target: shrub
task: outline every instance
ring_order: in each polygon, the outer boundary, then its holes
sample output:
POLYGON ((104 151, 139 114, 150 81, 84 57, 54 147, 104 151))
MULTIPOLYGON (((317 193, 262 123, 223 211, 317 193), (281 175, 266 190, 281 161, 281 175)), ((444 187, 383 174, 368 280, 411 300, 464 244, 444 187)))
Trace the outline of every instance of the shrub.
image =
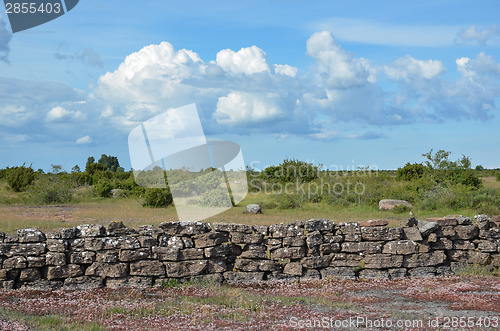
POLYGON ((109 180, 105 179, 100 179, 93 187, 94 191, 96 192, 98 196, 103 197, 110 197, 111 193, 111 191, 114 187, 113 185, 109 180))
POLYGON ((408 213, 411 209, 410 207, 403 205, 397 205, 393 207, 392 210, 394 213, 401 214, 408 213))
POLYGON ((23 163, 23 165, 19 167, 9 168, 9 173, 7 176, 7 182, 10 187, 16 192, 21 192, 26 191, 29 187, 34 181, 36 176, 34 171, 31 166, 27 167, 23 163))
POLYGON ((291 160, 285 159, 280 165, 267 167, 261 174, 263 178, 270 181, 281 182, 294 182, 298 181, 303 183, 306 182, 310 182, 317 178, 318 179, 319 167, 313 165, 313 164, 293 159, 291 160))
POLYGON ((416 163, 412 164, 408 163, 402 168, 398 168, 396 176, 396 179, 410 181, 418 179, 423 177, 425 170, 425 166, 420 163, 416 163))
POLYGON ((172 194, 168 188, 147 188, 145 191, 145 197, 144 195, 145 200, 143 206, 158 208, 162 207, 166 207, 172 204, 173 202, 172 194))
POLYGON ((34 202, 42 204, 61 203, 66 203, 71 201, 75 187, 68 176, 52 174, 54 175, 45 175, 38 178, 30 189, 29 193, 34 202))
POLYGON ((500 172, 496 172, 495 175, 497 181, 500 181, 500 172))
POLYGON ((202 206, 211 207, 230 207, 233 205, 231 200, 228 195, 227 190, 223 189, 217 189, 209 191, 202 194, 199 201, 202 206))

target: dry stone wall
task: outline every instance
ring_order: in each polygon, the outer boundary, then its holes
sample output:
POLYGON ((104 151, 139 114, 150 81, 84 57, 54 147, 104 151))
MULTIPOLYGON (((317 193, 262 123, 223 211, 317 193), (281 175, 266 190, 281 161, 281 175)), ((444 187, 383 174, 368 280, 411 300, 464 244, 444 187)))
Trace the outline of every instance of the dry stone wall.
POLYGON ((448 275, 460 264, 474 264, 500 266, 500 227, 486 216, 479 215, 474 225, 470 217, 452 216, 422 221, 411 219, 401 222, 399 228, 390 228, 384 220, 346 223, 317 219, 265 226, 222 223, 176 222, 165 222, 156 227, 148 225, 133 229, 127 228, 122 222, 114 221, 107 227, 95 224, 84 225, 45 233, 35 228, 17 230, 17 235, 0 234, 0 289, 83 289, 105 287, 145 287, 165 284, 172 280, 209 279, 216 282, 243 283, 271 280, 321 279, 336 278, 392 278, 414 276, 448 275))

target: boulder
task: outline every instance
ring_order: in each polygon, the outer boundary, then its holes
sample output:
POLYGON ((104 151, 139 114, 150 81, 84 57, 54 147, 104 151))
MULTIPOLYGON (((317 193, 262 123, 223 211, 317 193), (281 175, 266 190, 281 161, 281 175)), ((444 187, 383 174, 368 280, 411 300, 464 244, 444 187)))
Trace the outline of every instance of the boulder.
POLYGON ((388 199, 384 199, 379 201, 379 209, 382 210, 391 210, 396 206, 405 206, 409 208, 413 208, 413 205, 410 203, 404 200, 388 199))
POLYGON ((256 204, 250 204, 246 206, 243 212, 245 214, 260 214, 262 213, 262 209, 260 205, 256 204))

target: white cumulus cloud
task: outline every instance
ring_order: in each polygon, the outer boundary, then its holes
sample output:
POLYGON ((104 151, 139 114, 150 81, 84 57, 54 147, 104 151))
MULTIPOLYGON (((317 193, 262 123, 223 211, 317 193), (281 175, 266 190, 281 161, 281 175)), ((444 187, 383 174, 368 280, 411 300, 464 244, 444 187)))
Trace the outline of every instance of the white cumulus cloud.
POLYGON ((407 55, 398 59, 388 66, 385 66, 385 72, 388 77, 395 80, 401 80, 410 81, 426 79, 432 79, 438 77, 445 72, 445 68, 442 62, 437 60, 418 60, 409 55, 407 55))
POLYGON ((369 82, 370 70, 368 62, 363 59, 357 59, 350 53, 344 50, 334 39, 333 35, 327 31, 315 33, 307 40, 307 54, 316 60, 317 71, 326 84, 327 88, 344 88, 344 89, 363 86, 369 82))
POLYGON ((219 98, 217 104, 217 108, 214 114, 214 118, 220 123, 228 124, 253 123, 268 119, 275 117, 281 113, 276 101, 277 97, 276 95, 256 95, 248 93, 238 92, 231 92, 227 96, 219 98))
POLYGON ((238 74, 242 73, 245 74, 252 74, 270 71, 265 52, 261 49, 255 46, 250 46, 252 47, 243 48, 236 52, 230 49, 221 50, 216 56, 216 63, 227 72, 238 74))
POLYGON ((82 119, 84 118, 84 114, 80 111, 75 111, 67 110, 67 109, 60 106, 56 106, 49 111, 46 116, 46 121, 49 122, 57 122, 70 121, 82 119))

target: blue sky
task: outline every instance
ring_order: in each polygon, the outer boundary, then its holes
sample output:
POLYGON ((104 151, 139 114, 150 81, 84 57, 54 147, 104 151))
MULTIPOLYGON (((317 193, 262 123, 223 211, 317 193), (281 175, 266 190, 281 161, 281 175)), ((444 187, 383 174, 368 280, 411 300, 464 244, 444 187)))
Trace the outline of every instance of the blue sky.
POLYGON ((258 169, 292 158, 344 169, 365 165, 385 169, 395 169, 408 162, 421 162, 421 153, 441 149, 453 152, 452 159, 468 154, 474 164, 500 169, 500 25, 498 1, 219 1, 105 1, 83 0, 71 11, 58 19, 13 35, 3 6, 0 11, 0 167, 28 164, 50 171, 50 164, 59 164, 69 171, 76 163, 83 167, 88 156, 115 155, 127 170, 130 166, 126 136, 137 124, 171 108, 196 102, 207 137, 236 141, 241 145, 246 164, 258 169))

